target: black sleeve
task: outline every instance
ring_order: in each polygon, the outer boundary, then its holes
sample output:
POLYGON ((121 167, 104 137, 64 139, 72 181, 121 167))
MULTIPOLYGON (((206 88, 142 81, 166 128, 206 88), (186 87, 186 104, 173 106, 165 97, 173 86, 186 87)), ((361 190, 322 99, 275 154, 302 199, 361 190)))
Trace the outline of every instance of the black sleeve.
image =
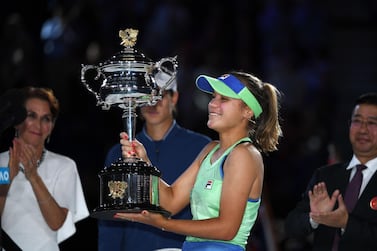
POLYGON ((309 218, 310 207, 308 193, 317 182, 317 170, 312 177, 308 185, 306 191, 302 195, 301 199, 293 210, 291 210, 285 220, 285 230, 287 237, 304 237, 310 234, 313 230, 310 223, 309 218))

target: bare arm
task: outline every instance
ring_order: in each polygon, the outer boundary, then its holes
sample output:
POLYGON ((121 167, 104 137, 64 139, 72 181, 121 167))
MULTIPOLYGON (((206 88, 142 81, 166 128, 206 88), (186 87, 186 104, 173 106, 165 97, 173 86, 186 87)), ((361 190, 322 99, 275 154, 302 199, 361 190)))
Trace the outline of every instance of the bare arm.
POLYGON ((20 160, 24 167, 24 172, 26 177, 29 181, 31 185, 35 195, 40 208, 42 214, 46 222, 51 229, 55 231, 59 229, 63 224, 68 213, 68 209, 60 207, 51 194, 48 190, 44 182, 37 172, 37 164, 33 156, 35 156, 35 149, 30 145, 22 143, 22 151, 20 156, 20 160))
MULTIPOLYGON (((203 159, 208 153, 211 148, 217 143, 213 142, 207 145, 201 152, 193 162, 179 178, 171 185, 160 179, 159 186, 159 197, 161 206, 165 209, 172 213, 173 215, 177 213, 187 205, 189 204, 190 194, 195 181, 198 170, 199 170, 200 164, 203 159)), ((136 156, 151 164, 151 163, 147 155, 146 150, 142 144, 137 140, 130 142, 127 134, 123 132, 120 135, 120 142, 122 146, 122 156, 128 158, 126 157, 136 156)))
MULTIPOLYGON (((260 198, 263 182, 263 165, 260 154, 243 146, 234 150, 229 156, 224 165, 224 179, 220 204, 220 211, 218 217, 199 221, 168 219, 159 214, 155 214, 144 210, 141 214, 126 214, 120 213, 115 216, 119 218, 136 221, 169 231, 184 235, 197 236, 195 237, 225 240, 230 240, 234 238, 240 226, 248 198, 252 196, 256 198, 260 198)), ((163 199, 173 198, 173 200, 182 193, 187 196, 187 191, 183 192, 175 192, 181 189, 187 189, 189 182, 184 180, 185 177, 192 177, 191 170, 189 170, 172 185, 169 196, 163 199)), ((192 165, 189 169, 194 168, 192 165)))
POLYGON ((191 191, 194 185, 196 178, 198 172, 202 161, 208 153, 213 147, 217 142, 211 142, 205 147, 193 162, 176 180, 171 186, 167 184, 161 180, 159 189, 160 195, 160 202, 163 207, 174 214, 180 212, 183 208, 189 204, 191 191))

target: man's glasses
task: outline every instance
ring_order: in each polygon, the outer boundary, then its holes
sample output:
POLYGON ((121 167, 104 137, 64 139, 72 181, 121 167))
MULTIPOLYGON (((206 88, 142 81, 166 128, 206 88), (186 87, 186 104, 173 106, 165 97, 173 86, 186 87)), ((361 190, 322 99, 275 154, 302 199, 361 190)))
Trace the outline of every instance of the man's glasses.
POLYGON ((350 122, 350 125, 355 128, 360 128, 364 126, 364 125, 370 130, 377 130, 377 118, 375 119, 369 119, 363 120, 360 118, 352 118, 350 122))

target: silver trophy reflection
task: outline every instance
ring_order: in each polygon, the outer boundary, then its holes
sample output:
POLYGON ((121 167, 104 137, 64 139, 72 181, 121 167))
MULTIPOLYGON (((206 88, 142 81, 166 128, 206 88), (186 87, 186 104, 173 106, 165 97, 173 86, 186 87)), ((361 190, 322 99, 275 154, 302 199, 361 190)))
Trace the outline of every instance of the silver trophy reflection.
MULTIPOLYGON (((108 60, 96 66, 92 65, 82 65, 81 80, 87 90, 94 94, 97 100, 97 106, 101 106, 103 110, 108 110, 112 107, 120 107, 123 112, 122 117, 126 131, 129 136, 129 140, 133 140, 135 136, 136 118, 137 120, 136 108, 146 105, 155 105, 162 97, 163 92, 173 81, 176 77, 177 69, 176 57, 162 59, 156 63, 134 48, 137 38, 138 30, 126 29, 119 32, 124 49, 113 56, 108 60)), ((99 206, 92 211, 91 216, 96 218, 114 220, 113 215, 118 212, 140 212, 144 210, 160 213, 168 217, 171 213, 160 207, 158 188, 160 172, 156 167, 150 165, 138 157, 122 158, 101 170, 98 175, 100 180, 100 199, 99 206)))

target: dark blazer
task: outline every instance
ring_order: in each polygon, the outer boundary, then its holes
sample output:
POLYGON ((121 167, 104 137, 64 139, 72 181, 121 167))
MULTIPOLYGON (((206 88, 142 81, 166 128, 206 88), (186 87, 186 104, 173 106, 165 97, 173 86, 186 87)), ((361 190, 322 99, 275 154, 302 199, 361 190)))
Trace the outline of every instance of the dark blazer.
MULTIPOLYGON (((313 233, 313 250, 324 251, 331 249, 336 231, 340 231, 340 229, 319 225, 317 229, 312 228, 309 221, 309 215, 310 209, 308 191, 312 189, 315 184, 322 181, 326 183, 327 189, 330 197, 334 190, 339 189, 342 195, 344 193, 350 177, 351 170, 346 170, 348 163, 339 163, 319 168, 315 171, 301 200, 296 206, 288 215, 285 221, 285 230, 288 237, 294 237, 301 238, 313 233)), ((372 209, 370 205, 371 200, 377 196, 377 172, 375 172, 361 195, 354 209, 349 215, 349 219, 345 231, 341 237, 339 244, 339 251, 352 251, 361 250, 366 251, 370 250, 377 251, 377 210, 372 209)))

